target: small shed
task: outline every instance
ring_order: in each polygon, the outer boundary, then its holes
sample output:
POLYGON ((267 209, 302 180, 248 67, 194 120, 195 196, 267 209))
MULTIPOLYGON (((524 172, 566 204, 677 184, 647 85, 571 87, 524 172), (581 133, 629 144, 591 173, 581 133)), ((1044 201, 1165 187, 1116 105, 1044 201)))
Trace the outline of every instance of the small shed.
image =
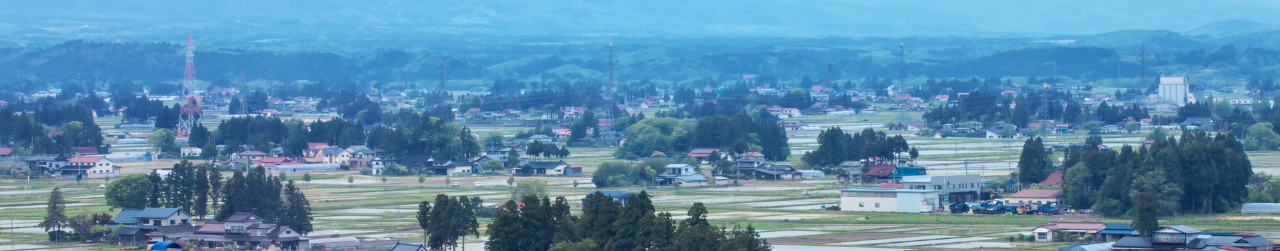
POLYGON ((1244 214, 1272 214, 1270 215, 1280 214, 1280 203, 1244 203, 1242 207, 1241 213, 1244 214))

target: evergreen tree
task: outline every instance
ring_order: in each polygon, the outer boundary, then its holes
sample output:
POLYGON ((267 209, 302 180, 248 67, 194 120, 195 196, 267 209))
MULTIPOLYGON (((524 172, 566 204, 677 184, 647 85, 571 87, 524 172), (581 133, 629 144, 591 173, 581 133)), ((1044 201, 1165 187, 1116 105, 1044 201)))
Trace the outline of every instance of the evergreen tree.
POLYGON ((282 213, 280 223, 287 226, 305 236, 307 234, 313 231, 313 227, 311 223, 312 218, 311 207, 304 193, 303 194, 291 179, 287 184, 285 190, 285 194, 288 207, 282 213))
POLYGON ((419 225, 423 230, 423 243, 428 243, 428 236, 431 232, 432 220, 431 216, 431 212, 433 209, 430 203, 424 200, 418 204, 418 211, 416 215, 417 220, 419 225))
POLYGON ((218 209, 220 200, 222 197, 223 178, 220 172, 216 168, 212 168, 207 172, 208 176, 208 184, 209 188, 207 193, 210 200, 212 204, 210 208, 214 210, 218 209))
POLYGON ((430 229, 431 234, 427 244, 431 249, 442 249, 447 245, 449 240, 456 235, 454 229, 452 228, 454 212, 456 212, 456 207, 446 194, 437 194, 431 213, 430 229))
POLYGON ((161 207, 161 202, 160 198, 162 193, 163 185, 163 180, 156 172, 152 172, 148 174, 148 178, 151 183, 152 188, 151 193, 148 198, 148 203, 147 207, 157 208, 161 207))
POLYGON ((209 182, 209 170, 211 167, 207 165, 202 165, 198 167, 195 175, 194 186, 195 199, 191 213, 198 215, 202 220, 208 212, 208 195, 210 187, 209 182))
MULTIPOLYGON (((61 227, 66 223, 68 218, 65 214, 66 204, 65 199, 59 187, 55 187, 51 192, 50 196, 46 205, 46 214, 41 222, 36 226, 41 227, 46 231, 50 231, 51 228, 55 231, 62 232, 61 227)), ((57 236, 61 236, 60 232, 57 236)))
MULTIPOLYGON (((458 237, 461 237, 462 243, 465 243, 466 235, 470 234, 478 238, 480 233, 477 230, 479 226, 473 207, 470 204, 470 199, 466 196, 456 197, 456 201, 451 205, 455 206, 455 214, 452 218, 451 228, 457 235, 452 238, 450 246, 456 247, 458 243, 458 237)), ((465 251, 465 247, 464 245, 463 251, 465 251)))
POLYGON ((1133 212, 1134 218, 1130 225, 1137 231, 1143 236, 1152 236, 1152 234, 1159 226, 1157 215, 1159 214, 1159 207, 1158 196, 1154 190, 1147 190, 1138 193, 1138 196, 1135 198, 1133 212))
POLYGON ((164 191, 162 195, 163 203, 165 207, 180 208, 186 211, 190 212, 194 197, 196 185, 195 169, 193 164, 185 160, 175 164, 168 175, 164 179, 163 185, 164 191))
POLYGON ((1018 182, 1026 184, 1043 182, 1051 172, 1052 164, 1048 158, 1048 153, 1044 148, 1041 138, 1036 138, 1028 139, 1025 143, 1018 164, 1018 182))

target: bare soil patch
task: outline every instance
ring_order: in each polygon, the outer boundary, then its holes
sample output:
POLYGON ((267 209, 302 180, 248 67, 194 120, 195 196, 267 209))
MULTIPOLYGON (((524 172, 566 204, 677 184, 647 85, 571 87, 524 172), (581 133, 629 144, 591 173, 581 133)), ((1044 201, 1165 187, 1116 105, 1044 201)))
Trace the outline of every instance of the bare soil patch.
POLYGON ((819 243, 842 242, 875 239, 895 238, 919 236, 919 234, 885 233, 843 233, 839 234, 834 234, 807 236, 803 237, 779 238, 768 238, 769 243, 784 244, 814 244, 819 243))

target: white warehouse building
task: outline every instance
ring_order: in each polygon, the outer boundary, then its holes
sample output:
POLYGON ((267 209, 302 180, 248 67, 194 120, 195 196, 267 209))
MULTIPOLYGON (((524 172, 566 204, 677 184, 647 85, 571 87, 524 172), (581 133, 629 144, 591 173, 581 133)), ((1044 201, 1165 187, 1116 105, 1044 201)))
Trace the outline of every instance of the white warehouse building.
POLYGON ((841 211, 882 212, 917 213, 931 212, 938 208, 939 190, 892 189, 882 188, 855 188, 841 190, 841 211))

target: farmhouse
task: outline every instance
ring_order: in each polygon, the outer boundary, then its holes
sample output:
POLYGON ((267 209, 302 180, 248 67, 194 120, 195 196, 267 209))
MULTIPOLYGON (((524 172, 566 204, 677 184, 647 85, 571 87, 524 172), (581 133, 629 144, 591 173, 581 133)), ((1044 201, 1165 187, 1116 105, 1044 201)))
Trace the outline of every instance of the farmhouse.
POLYGON ((1006 198, 1000 198, 1008 205, 1014 203, 1022 204, 1023 203, 1043 203, 1060 202, 1062 197, 1062 190, 1027 189, 1018 192, 1005 197, 1006 198))

